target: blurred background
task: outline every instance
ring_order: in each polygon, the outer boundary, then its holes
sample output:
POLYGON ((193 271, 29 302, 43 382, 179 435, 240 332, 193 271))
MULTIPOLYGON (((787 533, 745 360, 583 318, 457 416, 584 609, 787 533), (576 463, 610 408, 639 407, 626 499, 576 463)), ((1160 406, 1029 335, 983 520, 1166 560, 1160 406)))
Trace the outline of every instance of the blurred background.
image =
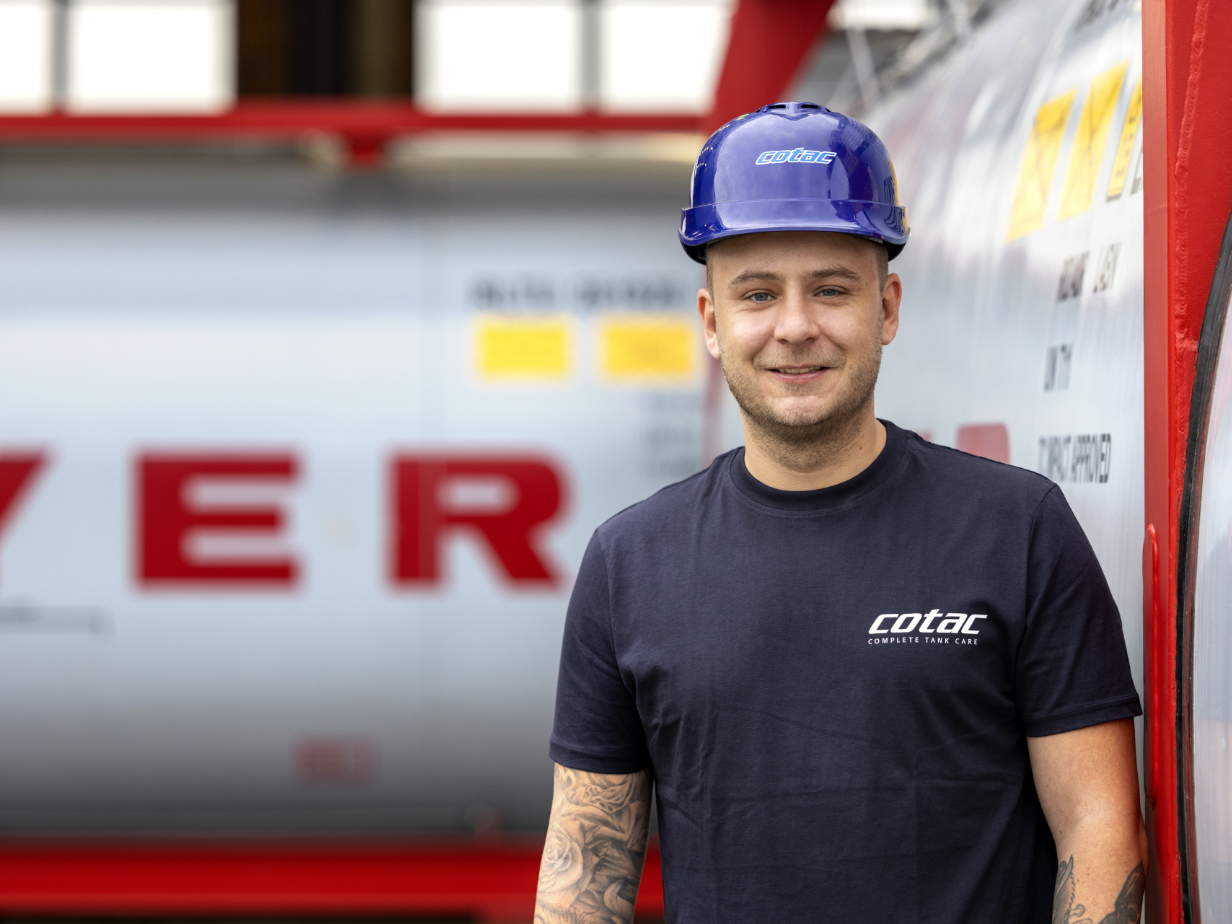
MULTIPOLYGON (((5 0, 0 6, 0 109, 9 113, 220 113, 239 101, 328 97, 337 100, 411 100, 431 112, 644 113, 708 114, 729 38, 733 0, 286 0, 5 0)), ((829 10, 828 27, 799 65, 794 84, 835 109, 853 109, 874 103, 887 84, 987 15, 995 4, 982 0, 840 0, 829 10)))
MULTIPOLYGON (((1141 606, 1141 5, 1116 0, 0 0, 0 915, 372 915, 526 921, 552 793, 547 752, 560 634, 573 577, 592 530, 605 519, 742 442, 737 409, 699 338, 694 299, 704 276, 675 240, 693 162, 706 136, 729 118, 781 99, 809 100, 870 121, 893 151, 917 237, 897 264, 922 319, 886 369, 878 409, 930 439, 1044 472, 1062 484, 1099 552, 1125 613, 1141 606), (1082 93, 1045 132, 1041 105, 1076 86, 1082 93)), ((653 847, 638 914, 662 919, 663 899, 653 847)))

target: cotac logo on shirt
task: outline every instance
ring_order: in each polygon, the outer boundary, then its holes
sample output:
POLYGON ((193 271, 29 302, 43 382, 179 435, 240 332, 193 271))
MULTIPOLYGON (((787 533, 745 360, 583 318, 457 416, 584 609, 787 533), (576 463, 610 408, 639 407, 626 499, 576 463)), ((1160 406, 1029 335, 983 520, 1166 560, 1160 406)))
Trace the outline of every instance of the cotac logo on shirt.
POLYGON ((943 644, 978 645, 978 639, 970 636, 978 636, 980 629, 976 621, 988 618, 986 614, 942 613, 935 608, 926 613, 890 613, 877 616, 868 630, 868 645, 893 644, 943 644))
POLYGON ((813 163, 828 164, 837 156, 835 151, 814 151, 797 148, 793 150, 768 151, 762 152, 754 163, 758 165, 788 163, 813 163))

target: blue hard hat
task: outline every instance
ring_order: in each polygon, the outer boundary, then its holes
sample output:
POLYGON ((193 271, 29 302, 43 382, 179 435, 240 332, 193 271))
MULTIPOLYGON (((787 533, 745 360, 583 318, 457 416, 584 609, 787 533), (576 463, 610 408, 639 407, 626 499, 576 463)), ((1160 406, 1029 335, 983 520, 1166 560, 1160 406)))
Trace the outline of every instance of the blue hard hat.
POLYGON ((705 246, 712 241, 743 234, 772 231, 811 230, 852 233, 884 244, 891 260, 902 250, 909 236, 905 210, 898 203, 897 179, 887 149, 875 133, 857 120, 812 103, 789 102, 772 104, 728 122, 708 139, 697 158, 692 177, 690 207, 683 210, 679 238, 690 258, 705 263, 705 246))

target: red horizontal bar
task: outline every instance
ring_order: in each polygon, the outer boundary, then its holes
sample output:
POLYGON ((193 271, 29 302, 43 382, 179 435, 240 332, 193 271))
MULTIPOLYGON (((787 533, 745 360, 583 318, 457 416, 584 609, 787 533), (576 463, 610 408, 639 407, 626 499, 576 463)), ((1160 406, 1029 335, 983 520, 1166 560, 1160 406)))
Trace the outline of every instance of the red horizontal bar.
MULTIPOLYGON (((160 916, 190 914, 462 914, 488 921, 529 920, 532 914, 542 840, 506 838, 494 843, 446 840, 427 842, 364 842, 163 843, 8 841, 0 843, 0 914, 84 914, 160 916)), ((657 846, 651 845, 637 905, 638 916, 663 917, 662 877, 657 846)))
POLYGON ((44 115, 0 115, 0 140, 78 141, 83 140, 174 140, 236 137, 297 138, 310 132, 322 132, 360 139, 382 139, 424 132, 606 132, 629 133, 662 132, 701 132, 703 116, 695 114, 613 114, 591 111, 572 113, 427 113, 410 103, 344 101, 334 99, 243 102, 224 113, 213 115, 74 115, 59 113, 44 115))

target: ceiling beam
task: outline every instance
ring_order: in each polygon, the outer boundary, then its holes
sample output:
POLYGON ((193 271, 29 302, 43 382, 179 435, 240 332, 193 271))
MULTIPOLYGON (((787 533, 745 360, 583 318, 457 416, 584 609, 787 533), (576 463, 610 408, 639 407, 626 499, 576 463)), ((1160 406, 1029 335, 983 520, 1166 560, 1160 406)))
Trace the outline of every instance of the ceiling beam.
POLYGON ((689 113, 612 114, 589 111, 574 113, 427 113, 410 103, 381 103, 344 100, 283 100, 245 101, 218 115, 0 115, 0 144, 16 142, 115 143, 186 142, 248 138, 292 141, 316 134, 326 134, 344 141, 354 166, 375 166, 381 162, 385 147, 392 139, 424 133, 473 132, 480 133, 571 133, 594 134, 700 133, 703 117, 689 113))

